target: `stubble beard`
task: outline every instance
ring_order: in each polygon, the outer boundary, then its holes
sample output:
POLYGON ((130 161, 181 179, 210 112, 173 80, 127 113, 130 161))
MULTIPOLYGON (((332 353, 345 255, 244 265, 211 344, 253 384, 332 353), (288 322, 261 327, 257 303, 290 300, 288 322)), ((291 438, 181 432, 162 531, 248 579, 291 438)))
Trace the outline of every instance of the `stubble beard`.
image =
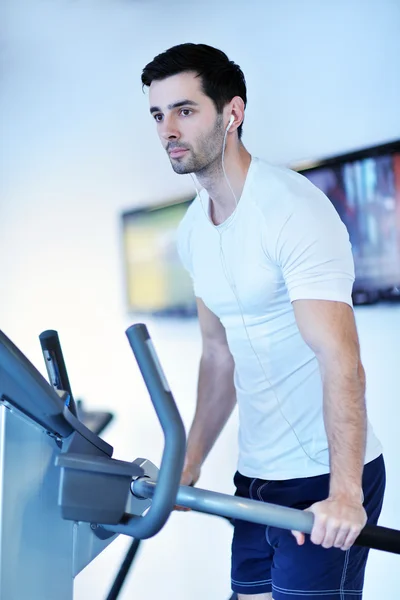
POLYGON ((192 147, 187 147, 189 152, 180 159, 170 159, 173 170, 178 174, 187 174, 192 173, 196 174, 198 178, 207 178, 215 174, 221 170, 222 150, 222 146, 224 137, 223 116, 218 114, 212 130, 201 135, 198 139, 196 143, 197 150, 195 152, 192 147))

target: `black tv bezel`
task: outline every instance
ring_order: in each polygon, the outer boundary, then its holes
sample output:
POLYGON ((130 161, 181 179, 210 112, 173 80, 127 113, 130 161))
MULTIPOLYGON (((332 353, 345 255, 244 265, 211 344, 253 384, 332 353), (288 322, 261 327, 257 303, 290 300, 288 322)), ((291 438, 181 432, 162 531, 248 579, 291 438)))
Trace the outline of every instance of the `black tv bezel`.
POLYGON ((400 138, 389 142, 342 154, 336 155, 322 159, 316 160, 298 161, 291 165, 291 169, 302 174, 309 171, 325 167, 329 167, 341 165, 349 162, 353 162, 369 158, 382 156, 395 153, 400 152, 400 138))
POLYGON ((181 199, 162 202, 155 204, 142 205, 122 212, 120 216, 123 225, 126 220, 137 215, 148 214, 146 213, 156 212, 159 210, 166 209, 170 208, 174 206, 179 206, 187 204, 188 206, 192 203, 196 196, 190 197, 182 197, 181 199))

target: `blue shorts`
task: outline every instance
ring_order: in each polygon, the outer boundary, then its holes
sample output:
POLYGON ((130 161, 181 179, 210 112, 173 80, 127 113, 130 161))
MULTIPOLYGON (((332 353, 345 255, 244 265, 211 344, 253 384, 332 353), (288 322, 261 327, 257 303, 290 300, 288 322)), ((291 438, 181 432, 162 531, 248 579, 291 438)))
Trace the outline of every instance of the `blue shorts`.
MULTIPOLYGON (((232 591, 243 594, 260 594, 272 591, 274 600, 315 600, 319 598, 326 600, 355 600, 361 598, 366 564, 369 549, 353 545, 347 552, 336 548, 326 549, 319 545, 312 544, 308 535, 304 546, 299 546, 290 531, 237 520, 234 523, 234 533, 232 545, 232 591)), ((316 502, 327 498, 329 491, 329 474, 313 477, 279 481, 267 481, 245 477, 237 472, 234 478, 237 496, 300 509, 304 509, 316 502)), ((381 511, 385 486, 385 468, 383 455, 364 466, 363 480, 364 506, 367 513, 369 524, 376 524, 381 511)))

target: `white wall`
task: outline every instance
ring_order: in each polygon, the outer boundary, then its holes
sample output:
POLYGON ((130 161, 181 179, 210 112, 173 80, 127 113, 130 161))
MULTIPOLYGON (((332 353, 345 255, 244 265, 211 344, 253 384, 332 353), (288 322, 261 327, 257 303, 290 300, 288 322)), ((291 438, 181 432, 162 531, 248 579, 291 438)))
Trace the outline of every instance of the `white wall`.
MULTIPOLYGON (((125 309, 119 215, 122 210, 146 202, 154 202, 191 191, 191 180, 173 174, 157 140, 140 83, 141 68, 159 52, 181 41, 202 41, 221 47, 244 68, 250 92, 243 139, 250 151, 278 163, 328 155, 400 137, 399 96, 400 6, 397 0, 308 1, 182 2, 107 0, 71 2, 66 0, 6 0, 0 7, 1 46, 0 57, 0 305, 1 327, 44 373, 37 335, 46 328, 59 330, 73 389, 92 406, 112 407, 117 417, 107 434, 117 457, 127 459, 143 456, 159 461, 162 439, 123 331, 136 317, 127 315, 125 309)), ((147 542, 121 598, 133 597, 218 600, 229 596, 229 544, 231 529, 225 522, 196 514, 174 514, 160 535, 147 542)), ((396 507, 400 499, 396 463, 399 448, 396 420, 399 308, 381 306, 356 311, 364 357, 368 372, 370 413, 387 451, 389 485, 382 523, 400 528, 396 507)), ((200 344, 197 323, 146 320, 188 427, 193 411, 200 344)), ((76 598, 103 599, 128 542, 121 537, 76 580, 76 598)), ((229 492, 236 458, 236 415, 227 427, 205 468, 200 485, 229 492)), ((394 558, 380 553, 372 553, 365 600, 381 596, 391 600, 398 577, 394 558)))

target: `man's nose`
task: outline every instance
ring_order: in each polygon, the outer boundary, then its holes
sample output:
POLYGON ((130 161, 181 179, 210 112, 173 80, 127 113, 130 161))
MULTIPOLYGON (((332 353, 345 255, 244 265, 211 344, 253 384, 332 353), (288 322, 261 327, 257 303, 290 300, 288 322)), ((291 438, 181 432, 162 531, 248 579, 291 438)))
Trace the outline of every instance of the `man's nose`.
POLYGON ((168 141, 173 140, 179 140, 181 136, 180 132, 176 125, 175 120, 171 117, 164 116, 164 119, 161 125, 161 129, 160 134, 164 140, 168 141))

